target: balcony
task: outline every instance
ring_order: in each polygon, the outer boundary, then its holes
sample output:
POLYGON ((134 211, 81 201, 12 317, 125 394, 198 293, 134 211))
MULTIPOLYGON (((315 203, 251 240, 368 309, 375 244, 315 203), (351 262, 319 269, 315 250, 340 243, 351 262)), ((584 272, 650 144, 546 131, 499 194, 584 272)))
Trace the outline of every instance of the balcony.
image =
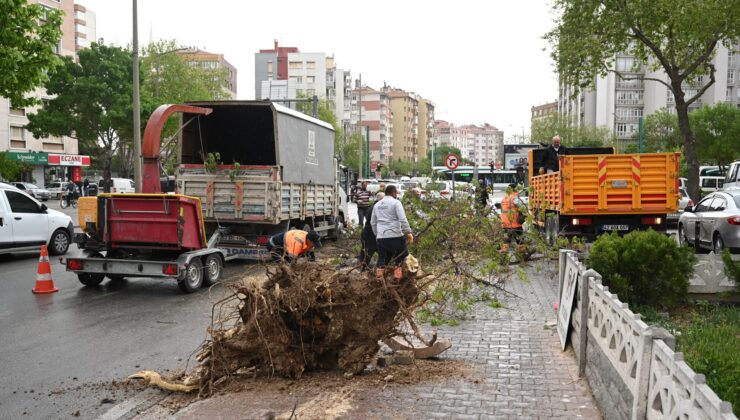
POLYGON ((616 100, 616 104, 619 105, 643 105, 644 101, 643 99, 625 98, 617 98, 616 100))
POLYGON ((644 84, 643 80, 622 80, 616 82, 616 89, 625 90, 644 89, 644 84))

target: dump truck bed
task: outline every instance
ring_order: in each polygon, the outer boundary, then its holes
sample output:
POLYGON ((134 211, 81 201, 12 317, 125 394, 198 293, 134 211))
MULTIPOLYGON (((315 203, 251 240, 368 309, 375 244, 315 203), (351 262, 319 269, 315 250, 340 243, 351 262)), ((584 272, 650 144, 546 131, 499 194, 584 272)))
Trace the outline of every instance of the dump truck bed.
POLYGON ((533 191, 530 201, 531 208, 543 209, 558 212, 562 215, 595 215, 664 214, 676 212, 678 204, 678 167, 679 155, 675 153, 652 153, 648 154, 586 155, 561 156, 561 170, 555 173, 533 176, 530 180, 533 191))

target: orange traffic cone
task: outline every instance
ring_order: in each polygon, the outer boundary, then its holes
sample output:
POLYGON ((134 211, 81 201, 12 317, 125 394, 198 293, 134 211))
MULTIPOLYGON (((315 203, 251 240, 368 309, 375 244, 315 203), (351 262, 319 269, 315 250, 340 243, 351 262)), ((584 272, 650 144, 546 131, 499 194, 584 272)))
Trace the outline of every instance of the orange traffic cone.
POLYGON ((37 272, 37 277, 35 286, 32 290, 33 293, 40 294, 45 294, 57 292, 59 289, 55 287, 52 278, 47 246, 43 244, 41 251, 37 272))

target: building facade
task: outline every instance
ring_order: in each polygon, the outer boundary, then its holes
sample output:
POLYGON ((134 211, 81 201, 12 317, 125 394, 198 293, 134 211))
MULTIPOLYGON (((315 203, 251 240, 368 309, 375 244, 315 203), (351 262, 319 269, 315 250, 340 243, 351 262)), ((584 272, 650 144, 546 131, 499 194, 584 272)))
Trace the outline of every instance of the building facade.
POLYGON ((421 98, 414 93, 392 88, 384 88, 390 99, 393 126, 392 133, 393 141, 391 145, 391 152, 393 159, 406 161, 417 162, 423 157, 419 157, 419 103, 421 98))
MULTIPOLYGON (((328 100, 337 116, 337 122, 344 130, 349 128, 351 113, 350 95, 351 87, 351 78, 350 71, 338 68, 333 56, 328 56, 324 53, 303 53, 296 47, 281 47, 276 40, 272 49, 263 49, 255 54, 255 98, 266 99, 287 99, 310 98, 314 96, 328 100), (286 98, 276 96, 273 90, 265 90, 265 86, 269 89, 277 82, 288 80, 295 88, 295 93, 290 88, 286 91, 293 95, 286 98)), ((295 108, 295 103, 286 103, 291 107, 295 108)))
POLYGON ((228 97, 232 99, 237 99, 237 69, 225 59, 223 54, 213 53, 198 49, 187 49, 175 52, 184 59, 189 65, 206 69, 225 69, 226 73, 222 83, 223 92, 228 97))
POLYGON ((533 122, 538 120, 542 120, 548 118, 552 114, 558 111, 558 101, 554 101, 549 103, 548 103, 531 107, 531 121, 533 122))
MULTIPOLYGON (((31 165, 32 173, 24 175, 24 181, 34 182, 42 187, 53 180, 66 178, 71 176, 76 180, 80 180, 82 167, 91 165, 89 156, 80 156, 77 139, 66 136, 51 136, 43 138, 35 138, 25 127, 28 123, 27 115, 38 111, 38 106, 22 108, 14 107, 7 98, 0 98, 0 152, 7 152, 8 157, 31 165)), ((78 50, 87 47, 96 37, 95 14, 81 5, 76 4, 71 0, 31 0, 30 3, 36 3, 45 8, 59 10, 63 13, 62 36, 54 50, 58 55, 75 57, 78 50)), ((43 89, 38 89, 31 94, 41 100, 52 99, 43 89)))
MULTIPOLYGON (((622 145, 634 142, 637 136, 640 117, 645 117, 661 109, 675 113, 675 103, 673 95, 664 84, 653 81, 644 81, 640 78, 652 78, 668 82, 668 77, 662 70, 654 72, 648 70, 632 56, 627 54, 618 54, 615 59, 614 68, 622 77, 613 72, 604 77, 597 77, 594 89, 574 95, 572 88, 561 84, 559 95, 558 110, 573 126, 605 126, 611 128, 622 145)), ((701 97, 690 106, 690 110, 724 101, 740 107, 740 92, 738 88, 740 45, 729 48, 719 44, 713 63, 716 69, 715 82, 701 97)), ((705 83, 709 81, 709 76, 699 77, 695 84, 685 84, 684 89, 687 99, 696 94, 705 83)))
POLYGON ((420 98, 419 101, 419 124, 418 147, 418 153, 419 159, 425 158, 432 145, 432 138, 434 135, 435 107, 434 103, 428 99, 420 98))
POLYGON ((351 108, 350 121, 352 128, 349 132, 359 133, 365 138, 369 137, 369 143, 371 167, 375 168, 377 163, 388 164, 392 156, 393 135, 391 117, 391 105, 390 98, 386 92, 363 86, 351 90, 351 108))
POLYGON ((493 162, 498 165, 502 165, 504 158, 504 132, 492 125, 485 123, 481 125, 464 125, 458 126, 443 120, 436 120, 434 123, 434 136, 431 143, 435 146, 447 145, 459 149, 463 158, 475 163, 480 166, 486 166, 493 162))

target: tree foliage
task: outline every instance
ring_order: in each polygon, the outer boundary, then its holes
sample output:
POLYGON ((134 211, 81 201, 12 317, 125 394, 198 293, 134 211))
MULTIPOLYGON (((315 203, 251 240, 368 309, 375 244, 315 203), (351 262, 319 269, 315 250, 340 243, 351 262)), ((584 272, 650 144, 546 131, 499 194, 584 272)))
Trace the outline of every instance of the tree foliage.
POLYGON ((704 106, 690 114, 697 144, 697 151, 701 162, 715 164, 721 167, 725 167, 730 163, 740 158, 740 110, 734 106, 723 102, 719 102, 713 106, 704 106))
POLYGON ((711 61, 720 42, 726 45, 740 41, 740 10, 735 2, 723 0, 638 0, 634 1, 614 0, 555 0, 554 9, 559 16, 555 28, 545 35, 552 47, 552 55, 562 84, 573 87, 577 91, 593 88, 597 76, 604 76, 613 70, 617 54, 627 53, 635 58, 635 67, 643 67, 651 71, 661 70, 667 74, 667 81, 642 75, 630 77, 620 74, 623 79, 639 79, 663 84, 674 97, 680 131, 689 171, 688 193, 695 201, 700 197, 698 181, 699 163, 688 113, 688 106, 699 98, 715 82, 715 69, 711 61), (697 84, 701 75, 709 75, 709 81, 701 86, 697 84), (696 93, 686 91, 696 88, 696 93))
POLYGON ((9 158, 5 152, 0 152, 0 180, 14 181, 18 179, 21 174, 28 172, 33 168, 26 163, 15 160, 9 158))
MULTIPOLYGON (((50 135, 69 136, 74 133, 79 142, 81 153, 89 154, 102 165, 105 180, 110 178, 112 160, 115 153, 122 147, 129 145, 133 136, 132 77, 132 58, 130 52, 122 48, 93 43, 89 49, 80 50, 78 54, 79 62, 75 62, 69 57, 64 57, 64 62, 51 73, 46 88, 48 93, 55 96, 35 113, 28 116, 30 122, 27 127, 36 137, 44 137, 50 135)), ((142 93, 142 117, 151 113, 151 102, 142 93)))
POLYGON ((12 0, 0 2, 0 57, 0 97, 8 97, 15 108, 35 103, 34 98, 25 98, 26 94, 41 86, 47 79, 47 72, 59 63, 59 58, 54 52, 62 35, 61 27, 62 17, 60 11, 35 4, 29 5, 26 0, 12 0))
MULTIPOLYGON (((663 152, 680 150, 683 141, 678 126, 678 120, 676 115, 663 108, 654 113, 649 115, 644 119, 643 132, 643 145, 642 152, 648 153, 653 152, 663 152)), ((638 145, 636 144, 628 151, 638 153, 638 145)), ((639 139, 637 132, 633 138, 637 142, 639 139)))
POLYGON ((544 118, 532 121, 531 128, 531 138, 533 142, 549 145, 553 136, 559 135, 563 144, 570 147, 597 147, 610 146, 615 144, 615 138, 609 127, 599 126, 575 126, 557 112, 555 112, 544 118))

